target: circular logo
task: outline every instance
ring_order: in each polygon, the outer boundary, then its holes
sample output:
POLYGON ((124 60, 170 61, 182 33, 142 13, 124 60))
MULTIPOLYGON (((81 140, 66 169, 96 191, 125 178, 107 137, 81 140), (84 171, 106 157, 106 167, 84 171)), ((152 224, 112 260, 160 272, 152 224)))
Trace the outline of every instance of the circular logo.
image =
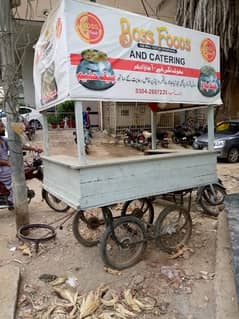
POLYGON ((211 62, 215 59, 216 55, 216 47, 214 43, 211 39, 207 38, 201 42, 200 50, 203 57, 207 62, 211 62))
POLYGON ((88 12, 84 12, 77 17, 75 21, 75 29, 77 33, 83 41, 84 41, 91 44, 95 44, 101 41, 103 37, 104 33, 104 29, 102 23, 98 17, 92 13, 88 12))
POLYGON ((198 80, 198 88, 202 95, 206 97, 213 97, 217 95, 220 91, 220 82, 217 77, 215 70, 211 66, 205 65, 207 66, 203 66, 200 70, 200 76, 198 80))

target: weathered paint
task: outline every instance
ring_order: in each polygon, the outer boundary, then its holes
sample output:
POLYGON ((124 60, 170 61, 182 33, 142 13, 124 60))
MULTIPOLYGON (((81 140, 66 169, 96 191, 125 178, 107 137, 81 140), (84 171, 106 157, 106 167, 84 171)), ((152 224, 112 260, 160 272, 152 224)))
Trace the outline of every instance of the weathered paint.
POLYGON ((175 153, 134 157, 95 162, 80 163, 78 159, 65 156, 60 156, 44 157, 44 188, 67 203, 74 208, 79 209, 86 209, 92 207, 100 207, 128 200, 166 193, 199 186, 217 181, 216 168, 216 155, 214 152, 202 151, 185 151, 182 153, 175 153))

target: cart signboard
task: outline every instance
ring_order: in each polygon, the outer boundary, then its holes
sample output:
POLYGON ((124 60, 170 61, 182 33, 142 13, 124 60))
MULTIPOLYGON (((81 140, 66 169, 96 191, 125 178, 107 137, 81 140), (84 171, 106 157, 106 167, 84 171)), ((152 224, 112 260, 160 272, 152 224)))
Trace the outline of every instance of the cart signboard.
POLYGON ((189 29, 110 7, 103 6, 95 3, 76 0, 62 0, 55 10, 51 12, 43 26, 39 39, 35 47, 34 68, 34 81, 37 107, 42 110, 67 100, 124 101, 138 101, 152 103, 172 103, 204 105, 221 104, 220 89, 221 85, 220 76, 220 56, 219 37, 209 34, 189 29))

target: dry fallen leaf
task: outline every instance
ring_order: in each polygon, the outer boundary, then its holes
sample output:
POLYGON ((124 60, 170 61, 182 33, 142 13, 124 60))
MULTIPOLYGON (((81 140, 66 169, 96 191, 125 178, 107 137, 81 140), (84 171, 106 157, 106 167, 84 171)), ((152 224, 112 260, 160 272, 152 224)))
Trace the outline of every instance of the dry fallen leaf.
POLYGON ((117 275, 120 276, 121 274, 121 272, 108 267, 104 267, 104 271, 113 275, 117 275))
POLYGON ((74 305, 76 304, 78 295, 78 292, 74 292, 67 289, 54 287, 53 289, 57 294, 60 298, 67 300, 73 304, 74 305))
POLYGON ((128 310, 122 305, 118 303, 118 304, 115 305, 115 310, 117 313, 117 315, 122 315, 123 317, 121 318, 130 317, 135 317, 136 315, 136 314, 128 310))
POLYGON ((109 312, 105 311, 107 312, 102 312, 99 316, 100 319, 115 319, 116 317, 116 316, 115 312, 109 312))
POLYGON ((193 250, 191 248, 187 247, 183 246, 185 247, 180 248, 177 252, 169 257, 169 259, 175 259, 184 255, 184 253, 188 251, 193 252, 193 250))
POLYGON ((133 311, 140 312, 141 312, 141 308, 139 306, 136 302, 134 297, 133 297, 130 289, 126 289, 125 291, 124 289, 124 295, 127 305, 131 307, 133 311))
POLYGON ((157 300, 152 297, 147 296, 147 297, 142 298, 138 299, 135 298, 135 303, 143 310, 151 310, 156 306, 157 300))
POLYGON ((84 298, 83 299, 80 310, 80 317, 78 318, 82 319, 92 314, 97 310, 100 305, 100 299, 98 294, 92 291, 90 291, 90 293, 84 298))
POLYGON ((66 279, 65 277, 57 277, 56 279, 49 283, 53 286, 57 286, 62 284, 65 283, 66 279))
POLYGON ((31 257, 32 255, 31 251, 29 247, 28 247, 24 249, 23 248, 22 253, 23 255, 31 257))
POLYGON ((100 299, 101 303, 105 306, 110 307, 114 306, 117 302, 118 301, 118 297, 115 291, 111 289, 108 289, 108 290, 104 292, 104 294, 100 299))

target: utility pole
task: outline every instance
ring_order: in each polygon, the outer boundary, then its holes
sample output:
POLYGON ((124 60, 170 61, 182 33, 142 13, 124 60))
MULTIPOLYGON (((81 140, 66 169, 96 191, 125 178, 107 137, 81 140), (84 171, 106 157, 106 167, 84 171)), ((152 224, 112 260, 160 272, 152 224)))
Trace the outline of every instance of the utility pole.
POLYGON ((19 122, 18 111, 18 103, 17 99, 18 95, 18 77, 16 64, 15 60, 14 43, 11 11, 12 7, 18 6, 20 4, 20 0, 0 0, 0 6, 1 10, 0 15, 0 67, 1 81, 4 91, 4 105, 7 118, 8 141, 10 152, 10 159, 12 171, 12 183, 14 202, 16 217, 16 226, 17 230, 21 226, 29 223, 29 215, 27 197, 27 191, 24 171, 22 145, 20 136, 12 130, 12 122, 19 122))

